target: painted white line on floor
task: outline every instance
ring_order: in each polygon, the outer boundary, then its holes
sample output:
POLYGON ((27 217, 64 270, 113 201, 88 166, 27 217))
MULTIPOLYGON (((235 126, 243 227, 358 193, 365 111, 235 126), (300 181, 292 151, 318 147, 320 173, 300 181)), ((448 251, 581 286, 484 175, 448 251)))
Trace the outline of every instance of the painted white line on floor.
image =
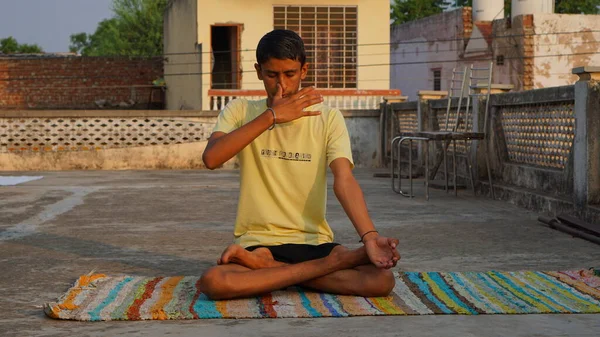
POLYGON ((30 235, 36 232, 38 227, 44 223, 53 220, 58 216, 71 210, 77 206, 82 205, 86 196, 103 188, 99 187, 88 187, 80 188, 68 188, 64 190, 74 193, 72 195, 56 203, 46 206, 44 210, 32 217, 16 225, 9 227, 0 233, 0 242, 17 239, 30 235))
POLYGON ((31 181, 38 180, 43 178, 43 176, 0 176, 0 186, 12 186, 23 183, 31 181))

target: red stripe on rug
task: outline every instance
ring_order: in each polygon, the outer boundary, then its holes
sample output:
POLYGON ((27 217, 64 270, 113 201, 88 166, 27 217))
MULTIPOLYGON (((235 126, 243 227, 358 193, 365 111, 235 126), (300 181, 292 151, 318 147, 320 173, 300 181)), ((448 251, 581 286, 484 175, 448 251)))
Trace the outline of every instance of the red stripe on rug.
POLYGON ((264 316, 271 318, 277 318, 277 314, 274 308, 273 307, 274 304, 277 304, 277 302, 273 302, 272 296, 270 293, 268 294, 260 297, 259 302, 260 300, 261 313, 264 316))
POLYGON ((193 315, 194 319, 199 319, 199 315, 193 310, 194 305, 198 299, 202 292, 201 291, 200 286, 201 278, 199 278, 195 284, 196 291, 192 301, 189 307, 189 310, 192 315, 193 315))
POLYGON ((133 320, 141 320, 140 314, 139 312, 140 308, 145 301, 150 297, 154 290, 156 286, 164 277, 158 277, 148 282, 145 286, 145 290, 141 297, 142 298, 135 299, 133 303, 127 311, 127 315, 128 319, 133 320))

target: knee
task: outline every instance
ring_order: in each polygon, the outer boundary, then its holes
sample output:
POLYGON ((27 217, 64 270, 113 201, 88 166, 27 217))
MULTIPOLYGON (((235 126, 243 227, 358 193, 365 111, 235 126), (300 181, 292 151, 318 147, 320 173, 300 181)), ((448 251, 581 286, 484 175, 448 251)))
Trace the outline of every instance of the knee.
POLYGON ((390 270, 386 270, 383 272, 382 279, 382 292, 384 292, 383 296, 387 296, 393 291, 395 284, 395 277, 392 271, 390 270))
POLYGON ((209 299, 215 300, 224 299, 225 294, 227 294, 227 285, 225 281, 225 275, 216 267, 212 267, 205 272, 201 277, 200 282, 200 289, 209 299))
POLYGON ((395 284, 395 278, 392 271, 383 269, 384 270, 380 270, 375 274, 366 290, 368 294, 365 296, 370 297, 382 297, 387 296, 393 291, 395 284))

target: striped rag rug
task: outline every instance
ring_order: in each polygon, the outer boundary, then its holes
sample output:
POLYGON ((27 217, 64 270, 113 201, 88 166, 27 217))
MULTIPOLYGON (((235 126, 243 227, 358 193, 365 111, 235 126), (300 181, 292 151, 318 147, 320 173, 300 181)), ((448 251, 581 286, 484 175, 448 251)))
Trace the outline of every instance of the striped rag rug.
POLYGON ((127 276, 109 277, 101 274, 85 275, 80 277, 72 288, 57 302, 44 304, 44 311, 50 318, 87 321, 172 319, 245 318, 277 318, 366 316, 370 315, 489 314, 589 313, 600 313, 600 270, 589 269, 576 271, 543 272, 533 271, 507 272, 395 272, 396 284, 392 294, 387 297, 369 298, 318 293, 294 287, 253 298, 223 301, 210 301, 199 289, 199 276, 159 277, 127 276))

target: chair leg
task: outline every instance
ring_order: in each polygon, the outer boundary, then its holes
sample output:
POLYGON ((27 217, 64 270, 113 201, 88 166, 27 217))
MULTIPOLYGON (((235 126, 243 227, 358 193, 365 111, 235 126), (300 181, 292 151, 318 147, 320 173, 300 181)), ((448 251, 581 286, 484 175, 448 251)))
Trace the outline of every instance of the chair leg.
POLYGON ((445 146, 442 147, 443 152, 444 170, 445 188, 446 193, 448 193, 449 189, 448 178, 448 169, 447 156, 447 152, 445 146))
MULTIPOLYGON (((397 160, 398 164, 398 168, 400 171, 400 154, 398 150, 398 156, 395 160, 394 154, 396 150, 394 146, 394 144, 401 140, 401 138, 397 137, 393 139, 392 140, 390 144, 391 148, 390 155, 390 162, 391 180, 392 190, 398 194, 400 190, 400 186, 399 185, 398 190, 396 190, 395 183, 395 161, 397 160)), ((399 173, 399 177, 400 179, 400 175, 399 173)), ((400 185, 400 181, 399 184, 400 185)))
MULTIPOLYGON (((493 187, 491 170, 488 151, 484 151, 485 155, 486 164, 488 176, 489 183, 492 197, 495 201, 495 192, 493 187)), ((486 147, 485 147, 487 150, 487 141, 486 142, 486 147)))
POLYGON ((409 190, 410 196, 408 197, 412 198, 413 196, 413 187, 412 168, 412 139, 409 139, 409 174, 410 188, 409 190))
POLYGON ((426 199, 428 202, 429 198, 429 141, 425 141, 425 149, 424 153, 425 157, 425 173, 426 181, 425 179, 426 191, 426 199))
POLYGON ((452 140, 453 146, 453 174, 454 192, 455 196, 457 196, 457 176, 456 157, 456 141, 454 140, 452 140))
POLYGON ((472 163, 470 156, 470 147, 467 146, 467 140, 464 140, 464 145, 466 153, 467 164, 467 168, 469 172, 470 181, 474 195, 476 195, 476 192, 474 184, 474 177, 472 163))
MULTIPOLYGON (((402 191, 401 184, 401 169, 400 165, 401 161, 401 157, 400 156, 402 143, 407 140, 411 139, 406 137, 400 139, 397 146, 398 154, 398 168, 399 166, 398 173, 398 188, 397 193, 404 197, 413 197, 402 191)), ((412 162, 412 159, 409 155, 409 161, 412 162)), ((412 166, 412 163, 410 163, 409 168, 411 164, 412 166)), ((411 180, 411 184, 412 186, 412 182, 411 180)), ((410 172, 409 175, 411 174, 410 172)))
POLYGON ((398 189, 397 193, 401 193, 401 169, 401 148, 402 140, 400 140, 397 145, 397 154, 398 178, 398 189))

